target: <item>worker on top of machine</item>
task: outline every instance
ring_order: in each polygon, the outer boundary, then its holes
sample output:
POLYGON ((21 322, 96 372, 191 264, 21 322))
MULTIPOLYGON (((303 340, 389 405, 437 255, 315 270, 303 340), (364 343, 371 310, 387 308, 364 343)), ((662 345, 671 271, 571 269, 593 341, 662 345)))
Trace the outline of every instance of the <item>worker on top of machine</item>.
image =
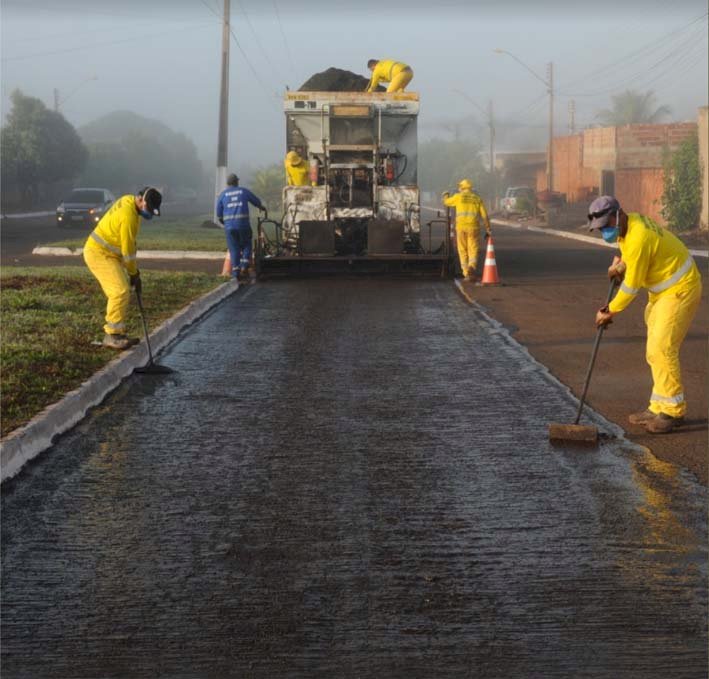
POLYGON ((618 293, 608 306, 598 310, 596 317, 596 326, 604 326, 610 323, 612 318, 628 306, 642 288, 648 289, 648 300, 644 316, 647 329, 646 359, 652 371, 653 386, 647 410, 628 416, 632 424, 643 424, 649 433, 668 433, 683 422, 687 407, 681 377, 679 356, 680 348, 701 300, 702 286, 700 273, 686 246, 672 233, 659 226, 649 217, 636 213, 625 214, 615 196, 600 196, 591 203, 588 214, 590 230, 599 230, 605 242, 618 243, 622 257, 615 257, 608 273, 610 277, 622 281, 618 293))
POLYGON ((145 187, 135 195, 130 194, 120 197, 103 216, 89 236, 83 248, 83 257, 91 272, 98 281, 107 299, 103 345, 112 349, 123 350, 137 343, 139 339, 126 337, 126 321, 131 288, 135 289, 137 294, 141 294, 142 286, 136 258, 137 246, 136 241, 142 218, 147 219, 160 215, 162 196, 158 190, 152 187, 145 187))
POLYGON ((451 196, 448 191, 443 193, 443 202, 445 206, 456 208, 456 234, 457 248, 464 280, 468 281, 475 280, 478 254, 479 227, 482 219, 486 230, 487 238, 490 234, 490 222, 482 199, 472 191, 473 185, 468 179, 462 179, 458 185, 459 192, 451 196))
POLYGON ((386 93, 400 92, 404 91, 406 87, 413 77, 413 71, 407 64, 390 60, 382 60, 370 59, 367 64, 372 74, 367 90, 367 92, 374 92, 380 82, 389 82, 386 93))
POLYGON ((251 261, 253 234, 250 223, 249 212, 249 202, 260 210, 265 211, 262 201, 245 187, 239 187, 239 179, 237 175, 232 173, 227 178, 227 187, 218 197, 216 207, 216 214, 217 218, 224 228, 232 266, 231 278, 238 279, 248 276, 248 269, 251 261))
POLYGON ((289 151, 286 155, 284 162, 286 175, 286 181, 288 186, 307 186, 309 183, 309 169, 303 158, 295 151, 289 151))

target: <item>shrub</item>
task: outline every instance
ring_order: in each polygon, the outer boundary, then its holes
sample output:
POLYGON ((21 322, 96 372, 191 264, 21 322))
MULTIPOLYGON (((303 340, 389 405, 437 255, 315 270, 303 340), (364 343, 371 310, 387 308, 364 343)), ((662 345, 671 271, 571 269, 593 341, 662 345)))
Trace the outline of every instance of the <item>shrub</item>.
POLYGON ((668 228, 673 231, 685 231, 698 226, 701 208, 701 168, 699 154, 698 136, 694 135, 683 142, 677 150, 673 152, 666 151, 664 159, 664 191, 662 197, 662 216, 667 222, 668 228))

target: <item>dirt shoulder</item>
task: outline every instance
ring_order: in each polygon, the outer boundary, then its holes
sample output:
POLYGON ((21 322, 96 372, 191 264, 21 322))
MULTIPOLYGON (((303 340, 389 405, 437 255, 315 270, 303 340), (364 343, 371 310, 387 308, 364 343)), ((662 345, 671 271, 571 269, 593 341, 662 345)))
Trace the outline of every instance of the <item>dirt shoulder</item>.
MULTIPOLYGON (((562 238, 497 226, 494 231, 497 263, 503 287, 479 287, 466 284, 468 291, 493 316, 512 330, 514 336, 559 379, 580 394, 595 334, 593 319, 596 309, 603 305, 608 289, 606 269, 612 258, 612 250, 562 238)), ((625 429, 630 439, 649 448, 660 459, 688 469, 706 486, 708 474, 707 384, 709 321, 709 296, 706 258, 697 259, 705 281, 702 303, 681 350, 683 378, 688 404, 686 425, 669 435, 648 435, 644 429, 627 423, 627 414, 646 408, 652 384, 650 371, 645 361, 644 293, 620 315, 604 335, 590 386, 588 401, 593 408, 625 429)))

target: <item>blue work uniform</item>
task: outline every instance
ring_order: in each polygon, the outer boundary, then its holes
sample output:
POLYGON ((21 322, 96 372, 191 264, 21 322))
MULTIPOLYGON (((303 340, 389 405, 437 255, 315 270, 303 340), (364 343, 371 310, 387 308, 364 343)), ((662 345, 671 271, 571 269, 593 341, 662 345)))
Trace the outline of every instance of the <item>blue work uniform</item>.
POLYGON ((248 268, 251 257, 253 235, 249 218, 249 202, 258 208, 263 208, 261 200, 246 188, 230 186, 221 193, 216 204, 216 214, 219 221, 224 225, 227 243, 232 265, 232 277, 237 278, 242 269, 248 268))

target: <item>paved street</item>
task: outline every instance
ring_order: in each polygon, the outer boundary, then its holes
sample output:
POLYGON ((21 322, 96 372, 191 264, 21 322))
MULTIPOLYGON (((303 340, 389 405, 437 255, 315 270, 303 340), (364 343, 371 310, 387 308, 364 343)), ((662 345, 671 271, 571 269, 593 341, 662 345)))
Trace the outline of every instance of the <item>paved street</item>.
MULTIPOLYGON (((613 250, 559 237, 500 227, 495 229, 495 242, 498 267, 504 287, 467 287, 471 295, 496 319, 512 330, 515 338, 577 394, 581 393, 595 334, 593 321, 596 310, 604 304, 608 289, 607 269, 613 257, 613 250)), ((690 470, 703 484, 707 484, 709 434, 707 429, 709 357, 707 342, 709 335, 709 278, 706 258, 696 257, 703 279, 702 301, 681 349, 682 376, 688 407, 686 422, 680 429, 667 436, 649 435, 642 426, 628 424, 628 414, 646 409, 652 388, 651 373, 645 357, 647 331, 644 321, 647 293, 643 290, 635 301, 616 318, 603 337, 587 398, 594 408, 626 430, 633 441, 649 448, 658 458, 690 470)))
POLYGON ((178 372, 168 377, 134 376, 80 425, 2 491, 2 678, 165 677, 415 677, 554 678, 571 676, 650 679, 705 677, 707 664, 707 490, 677 468, 610 442, 595 451, 552 447, 547 440, 547 423, 572 421, 576 408, 568 393, 505 334, 466 303, 445 280, 341 279, 270 281, 239 291, 190 331, 160 360, 178 372))

